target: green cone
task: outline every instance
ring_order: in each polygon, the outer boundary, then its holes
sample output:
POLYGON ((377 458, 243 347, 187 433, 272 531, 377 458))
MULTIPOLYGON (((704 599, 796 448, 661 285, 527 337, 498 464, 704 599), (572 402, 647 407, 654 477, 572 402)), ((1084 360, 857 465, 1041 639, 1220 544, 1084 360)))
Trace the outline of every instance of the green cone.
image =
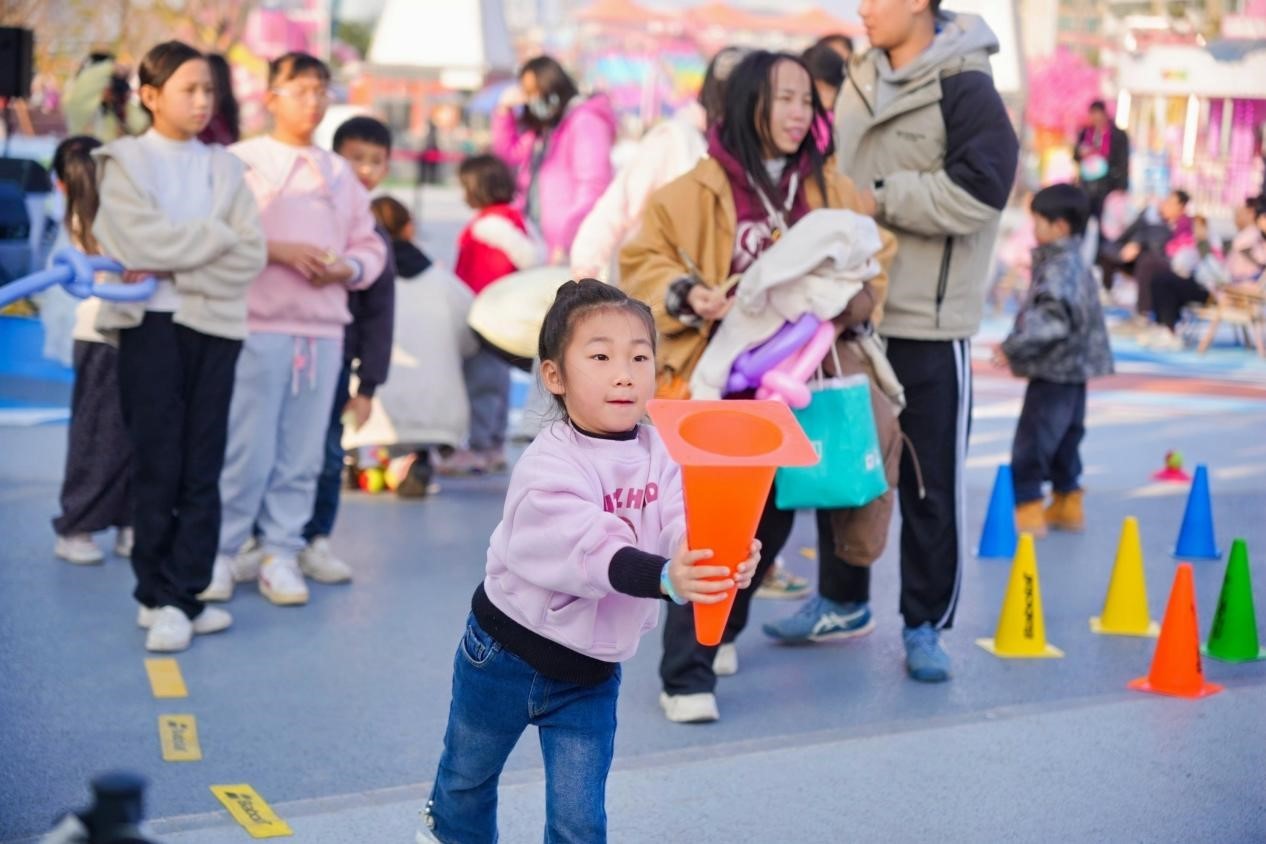
POLYGON ((1216 612, 1207 644, 1203 650, 1209 657, 1231 663, 1247 662, 1266 658, 1266 649, 1260 649, 1253 601, 1247 545, 1243 539, 1235 539, 1232 547, 1216 612))

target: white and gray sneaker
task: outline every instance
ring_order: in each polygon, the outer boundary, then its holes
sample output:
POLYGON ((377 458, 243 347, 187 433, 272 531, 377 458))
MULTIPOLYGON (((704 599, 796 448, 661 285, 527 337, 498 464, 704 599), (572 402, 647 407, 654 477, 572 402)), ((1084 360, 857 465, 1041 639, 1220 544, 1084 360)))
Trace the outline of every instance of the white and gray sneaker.
POLYGON ((738 670, 738 664, 737 649, 735 643, 724 643, 719 646, 713 660, 713 671, 718 676, 734 676, 738 670))
POLYGON ((199 600, 206 602, 226 602, 230 600, 233 594, 235 581, 232 571, 232 557, 224 554, 218 554, 214 562, 211 580, 207 587, 197 596, 199 600))
POLYGON ((352 570, 346 563, 334 555, 326 536, 317 536, 298 554, 298 563, 303 574, 321 583, 332 584, 346 582, 352 580, 352 570))
POLYGON ((125 559, 130 558, 134 547, 134 529, 131 527, 120 527, 117 531, 116 542, 114 548, 114 554, 118 557, 125 559))
POLYGON ((260 567, 266 555, 263 548, 256 539, 250 538, 242 547, 236 555, 232 555, 229 559, 229 565, 235 582, 241 583, 257 579, 260 567))
MULTIPOLYGON (((231 616, 226 612, 217 608, 207 607, 192 621, 177 607, 165 606, 154 611, 146 640, 146 650, 153 652, 178 652, 189 648, 193 635, 217 632, 228 628, 232 622, 231 616)), ((138 624, 142 619, 138 613, 138 624)))
POLYGON ((668 720, 677 723, 707 723, 717 721, 719 716, 715 695, 711 693, 699 693, 679 695, 671 695, 661 691, 660 704, 668 720))
POLYGON ((309 599, 309 591, 303 575, 294 557, 268 556, 259 569, 259 588, 262 595, 275 605, 289 606, 306 604, 309 599))
MULTIPOLYGON (((192 621, 194 635, 203 635, 218 632, 228 628, 232 623, 232 617, 227 611, 213 607, 204 607, 203 611, 192 621)), ((139 605, 137 616, 137 626, 143 629, 151 629, 156 620, 161 608, 149 608, 139 605)))
POLYGON ((72 534, 64 536, 58 536, 55 543, 54 554, 61 559, 76 565, 89 565, 101 563, 104 559, 104 554, 95 542, 90 534, 72 534))

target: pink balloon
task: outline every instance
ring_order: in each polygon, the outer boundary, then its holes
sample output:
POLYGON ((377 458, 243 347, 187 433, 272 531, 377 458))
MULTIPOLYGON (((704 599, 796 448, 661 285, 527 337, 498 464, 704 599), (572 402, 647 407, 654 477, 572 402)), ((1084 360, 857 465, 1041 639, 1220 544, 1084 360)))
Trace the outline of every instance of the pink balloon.
POLYGON ((762 376, 761 385, 757 392, 757 398, 782 401, 796 409, 801 409, 809 404, 810 394, 807 383, 826 356, 835 340, 835 328, 831 322, 822 322, 808 342, 796 353, 762 376))

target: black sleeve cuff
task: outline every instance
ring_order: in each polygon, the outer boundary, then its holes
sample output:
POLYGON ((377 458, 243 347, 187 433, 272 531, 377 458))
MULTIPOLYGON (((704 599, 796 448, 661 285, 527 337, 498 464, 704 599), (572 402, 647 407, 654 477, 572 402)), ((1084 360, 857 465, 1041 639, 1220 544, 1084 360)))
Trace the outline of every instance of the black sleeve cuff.
POLYGON ((374 395, 378 385, 371 381, 362 380, 358 383, 357 390, 357 395, 366 397, 371 399, 374 395))
POLYGON ((612 559, 609 570, 609 578, 613 587, 621 593, 640 598, 664 598, 660 588, 661 572, 666 561, 664 557, 642 551, 629 545, 617 551, 612 559))

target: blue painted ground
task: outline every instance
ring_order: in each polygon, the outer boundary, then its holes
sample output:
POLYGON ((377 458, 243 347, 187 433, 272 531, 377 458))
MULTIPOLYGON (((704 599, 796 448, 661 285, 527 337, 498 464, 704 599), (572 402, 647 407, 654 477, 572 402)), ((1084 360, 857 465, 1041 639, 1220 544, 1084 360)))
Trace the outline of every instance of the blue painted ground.
MULTIPOLYGON (((894 549, 875 565, 876 633, 861 641, 796 649, 773 646, 758 625, 795 609, 794 604, 758 600, 740 650, 741 672, 720 684, 721 722, 706 726, 669 725, 656 706, 658 638, 650 635, 626 669, 609 803, 611 841, 784 842, 831 840, 950 841, 1266 841, 1266 663, 1235 666, 1205 661, 1207 675, 1228 690, 1204 701, 1163 699, 1126 691, 1125 682, 1146 672, 1154 642, 1092 636, 1086 621, 1101 608, 1121 519, 1135 514, 1141 521, 1152 614, 1162 615, 1175 565, 1169 554, 1182 513, 1185 491, 1148 480, 1169 448, 1210 466, 1218 539, 1246 538, 1252 551, 1256 604, 1266 606, 1266 385, 1146 376, 1103 381, 1092 390, 1085 456, 1090 529, 1038 543, 1048 639, 1068 652, 1063 661, 997 661, 972 643, 993 632, 1009 569, 1006 562, 967 560, 956 628, 946 636, 956 673, 950 684, 923 687, 903 677, 894 549)), ((79 569, 53 559, 51 527, 64 451, 65 425, 8 426, 0 419, 0 841, 31 841, 62 809, 83 804, 91 774, 114 766, 140 771, 151 780, 147 806, 155 836, 170 842, 248 842, 207 790, 214 784, 249 783, 268 799, 304 842, 408 842, 436 765, 448 702, 452 655, 504 493, 504 477, 449 481, 437 497, 418 504, 356 494, 346 499, 333 544, 357 569, 353 586, 315 587, 307 608, 278 609, 244 586, 230 606, 237 625, 224 635, 200 639, 179 659, 191 696, 181 701, 151 698, 126 562, 79 569), (155 720, 165 712, 197 715, 204 761, 179 764, 161 761, 155 720)), ((978 535, 996 466, 1007 460, 1022 384, 979 371, 968 484, 970 532, 978 535)), ((541 840, 543 804, 539 750, 529 734, 511 758, 502 787, 502 839, 511 844, 541 840)), ((1195 564, 1201 631, 1208 631, 1224 568, 1218 561, 1195 564)), ((785 554, 794 570, 813 576, 811 524, 802 518, 785 554)))

